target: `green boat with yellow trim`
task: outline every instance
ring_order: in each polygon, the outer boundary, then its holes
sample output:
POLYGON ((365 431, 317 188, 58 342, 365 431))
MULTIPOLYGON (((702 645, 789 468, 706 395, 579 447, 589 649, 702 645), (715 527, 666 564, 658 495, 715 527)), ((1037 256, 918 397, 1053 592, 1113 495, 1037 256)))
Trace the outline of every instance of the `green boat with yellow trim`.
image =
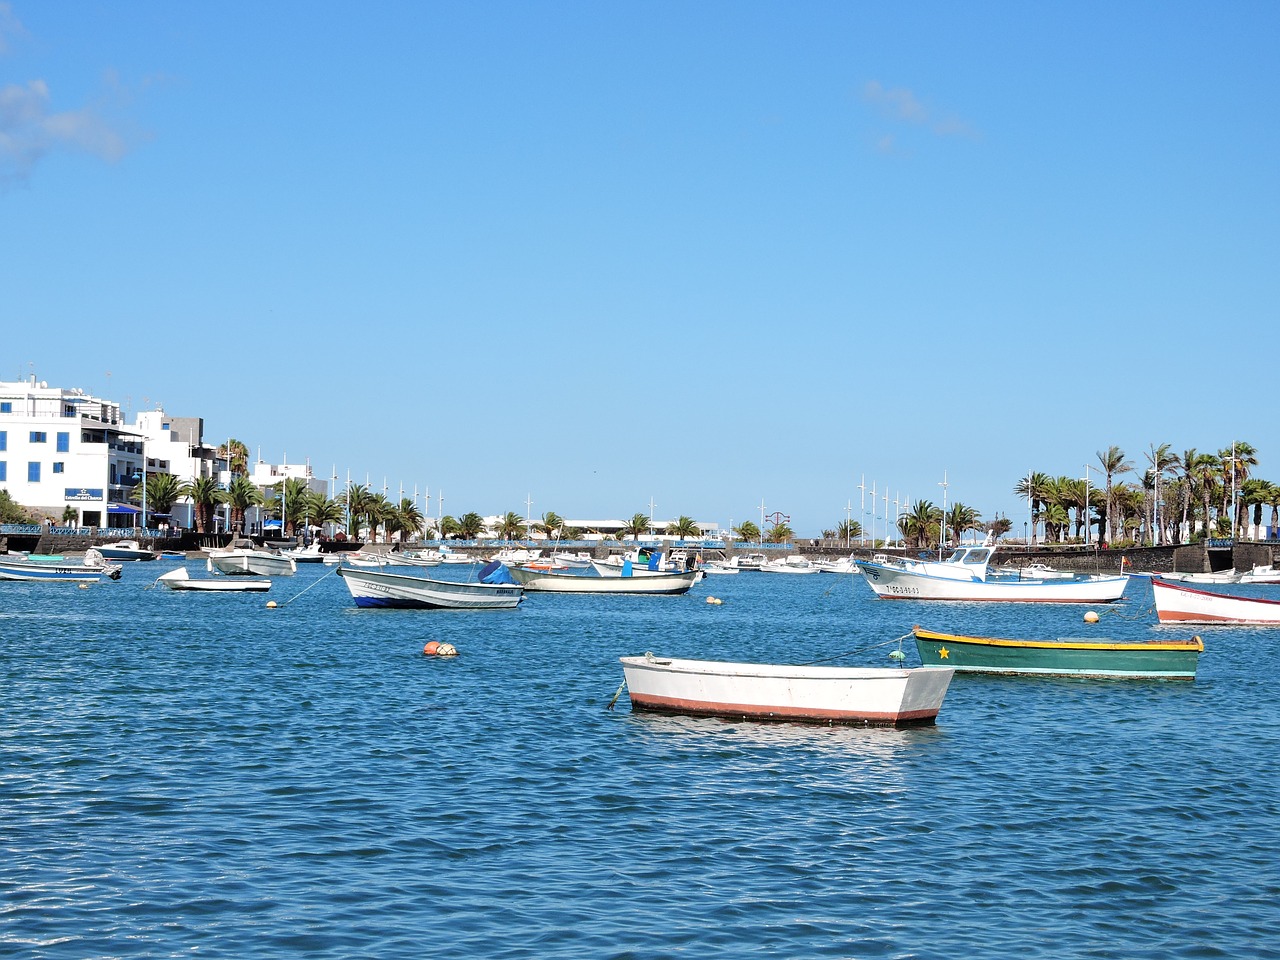
POLYGON ((922 664, 952 667, 956 672, 1108 679, 1194 680, 1203 642, 1198 635, 1186 640, 1162 640, 1127 642, 1081 639, 1029 640, 963 636, 926 630, 916 625, 912 630, 922 664))

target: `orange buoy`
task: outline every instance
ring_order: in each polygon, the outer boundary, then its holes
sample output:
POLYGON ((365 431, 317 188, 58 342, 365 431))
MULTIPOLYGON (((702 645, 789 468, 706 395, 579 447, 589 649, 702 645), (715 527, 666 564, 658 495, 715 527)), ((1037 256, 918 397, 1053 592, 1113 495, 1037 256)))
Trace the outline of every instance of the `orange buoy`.
POLYGON ((423 654, 427 656, 432 656, 436 655, 439 647, 439 642, 434 640, 428 642, 423 649, 423 654))

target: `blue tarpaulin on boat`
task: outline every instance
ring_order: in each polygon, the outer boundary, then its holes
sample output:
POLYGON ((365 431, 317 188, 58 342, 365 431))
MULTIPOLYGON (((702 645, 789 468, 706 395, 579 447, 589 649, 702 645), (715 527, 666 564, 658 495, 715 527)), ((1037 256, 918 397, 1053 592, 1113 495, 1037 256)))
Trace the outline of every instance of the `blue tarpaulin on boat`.
POLYGON ((494 560, 490 562, 481 569, 479 576, 480 582, 487 584, 506 584, 519 585, 517 581, 512 577, 507 567, 502 562, 494 560))

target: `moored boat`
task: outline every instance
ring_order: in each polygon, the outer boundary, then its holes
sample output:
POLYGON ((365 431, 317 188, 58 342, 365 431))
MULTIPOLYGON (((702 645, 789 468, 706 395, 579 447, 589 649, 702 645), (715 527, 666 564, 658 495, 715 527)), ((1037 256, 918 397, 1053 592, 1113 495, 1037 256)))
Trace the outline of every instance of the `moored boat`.
POLYGON ((158 577, 156 582, 172 590, 178 591, 237 592, 265 592, 272 586, 270 579, 250 579, 240 576, 232 576, 201 578, 191 578, 185 566, 181 566, 158 577))
POLYGON ((638 572, 634 575, 601 576, 585 574, 543 572, 520 568, 510 570, 512 576, 531 592, 598 594, 673 595, 685 593, 703 576, 699 570, 678 573, 638 572))
POLYGON ((843 724, 900 726, 935 723, 954 672, 950 667, 884 668, 740 663, 655 657, 652 653, 620 658, 633 710, 724 717, 843 724))
POLYGON ((1168 582, 1159 576, 1151 581, 1158 622, 1218 624, 1280 624, 1280 600, 1269 599, 1207 591, 1176 582, 1168 582))
POLYGON ((768 561, 760 568, 761 572, 788 574, 792 575, 799 574, 816 574, 822 572, 821 568, 808 560, 798 555, 792 555, 768 561))
POLYGON ((735 575, 740 572, 739 568, 732 566, 724 561, 711 561, 704 564, 700 569, 707 575, 735 575))
POLYGON ((1238 582, 1244 584, 1280 584, 1280 571, 1271 564, 1255 565, 1248 571, 1239 574, 1238 582))
POLYGON ((142 547, 138 540, 124 539, 108 543, 100 544, 94 548, 108 561, 149 561, 157 559, 157 553, 153 550, 142 547))
POLYGON ((293 558, 274 551, 257 548, 251 539, 244 538, 235 538, 227 548, 208 551, 208 559, 220 573, 241 576, 254 575, 267 577, 274 576, 293 576, 296 571, 296 563, 293 558))
POLYGON ((329 555, 324 552, 319 541, 314 541, 308 545, 295 547, 280 551, 283 555, 291 558, 297 563, 324 563, 329 555))
POLYGON ((848 556, 834 560, 828 559, 819 559, 811 562, 822 572, 841 574, 850 574, 857 573, 856 556, 852 554, 848 556))
POLYGON ((1233 569, 1220 571, 1195 573, 1187 572, 1167 572, 1158 574, 1159 578, 1167 581, 1193 584, 1198 585, 1211 585, 1232 584, 1241 582, 1241 575, 1233 569))
POLYGON ((389 559, 386 554, 361 551, 354 551, 342 554, 342 562, 358 568, 370 568, 379 569, 388 565, 389 559))
MULTIPOLYGON (((492 582, 469 582, 438 580, 414 575, 342 566, 338 570, 357 606, 433 609, 514 609, 523 599, 523 588, 518 584, 496 580, 492 582)), ((506 569, 494 564, 496 569, 506 569)), ((485 575, 492 577, 492 571, 485 575)))
POLYGON ((883 599, 1060 603, 1109 603, 1120 600, 1129 581, 1124 575, 1078 575, 1067 578, 1033 579, 991 570, 991 560, 995 550, 994 544, 959 547, 945 560, 911 559, 882 557, 857 561, 858 568, 875 594, 883 599))
POLYGON ((105 576, 113 580, 120 580, 122 568, 119 564, 107 562, 96 549, 90 548, 80 563, 71 563, 63 560, 53 561, 36 559, 24 554, 9 554, 0 556, 0 580, 38 582, 74 582, 87 583, 99 581, 105 576))
POLYGON ((435 550, 419 550, 417 551, 403 551, 394 555, 396 565, 404 565, 426 567, 438 566, 442 563, 441 555, 435 550))
POLYGON ((1134 642, 1082 639, 1027 640, 966 636, 930 631, 915 625, 912 631, 922 664, 950 666, 958 672, 1113 679, 1194 679, 1203 643, 1199 636, 1188 640, 1159 640, 1134 642))

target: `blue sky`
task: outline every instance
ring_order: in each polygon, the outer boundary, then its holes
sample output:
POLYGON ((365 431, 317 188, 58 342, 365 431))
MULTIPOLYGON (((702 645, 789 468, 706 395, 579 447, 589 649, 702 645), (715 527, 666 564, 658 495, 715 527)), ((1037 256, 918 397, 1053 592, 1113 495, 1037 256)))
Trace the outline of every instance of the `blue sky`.
POLYGON ((1275 369, 1280 237, 1280 7, 1273 3, 365 3, 13 2, 0 8, 0 379, 28 375, 205 420, 207 439, 239 438, 269 461, 310 459, 317 473, 444 493, 446 513, 554 512, 577 518, 688 515, 725 524, 781 511, 801 536, 864 516, 859 481, 901 498, 958 501, 1021 522, 1027 508, 1011 491, 1027 470, 1079 477, 1113 443, 1138 464, 1152 444, 1215 451, 1243 439, 1259 449, 1258 475, 1280 482, 1275 369))

